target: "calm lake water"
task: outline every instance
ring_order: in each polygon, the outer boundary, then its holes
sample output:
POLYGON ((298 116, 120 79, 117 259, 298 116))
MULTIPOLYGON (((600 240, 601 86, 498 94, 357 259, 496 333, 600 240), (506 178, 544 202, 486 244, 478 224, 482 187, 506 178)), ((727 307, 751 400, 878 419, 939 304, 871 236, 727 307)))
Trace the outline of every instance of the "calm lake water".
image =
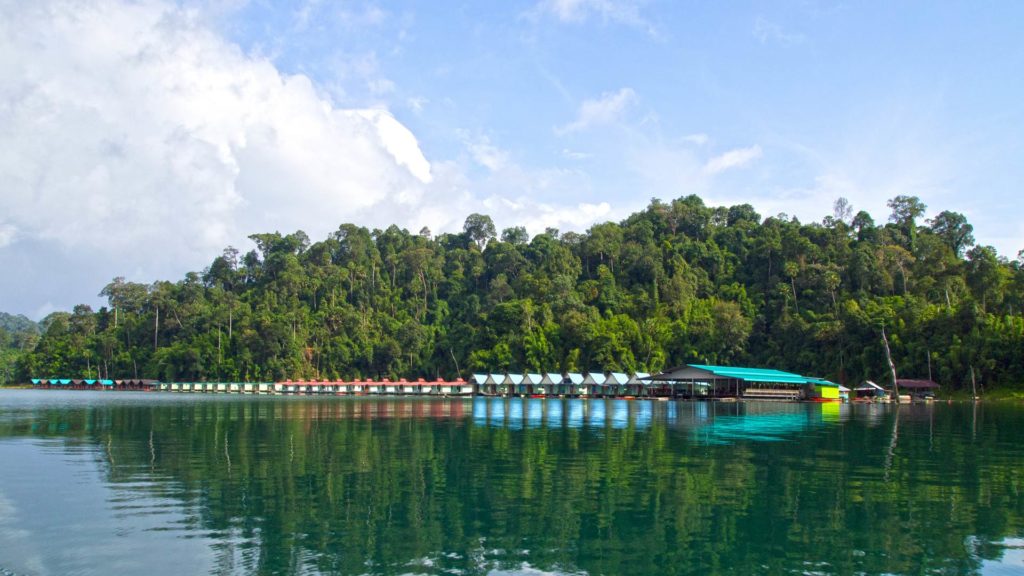
POLYGON ((0 574, 544 574, 1024 574, 1024 407, 1017 405, 852 406, 754 403, 475 399, 453 400, 268 398, 99 392, 0 391, 0 574))

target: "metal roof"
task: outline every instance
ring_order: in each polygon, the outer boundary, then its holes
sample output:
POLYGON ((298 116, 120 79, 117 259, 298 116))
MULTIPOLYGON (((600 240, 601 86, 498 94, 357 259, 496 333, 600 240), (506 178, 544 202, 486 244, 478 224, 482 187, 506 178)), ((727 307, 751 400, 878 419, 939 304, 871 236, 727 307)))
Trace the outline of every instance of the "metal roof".
POLYGON ((606 383, 610 385, 613 384, 623 385, 628 383, 630 379, 628 375, 624 373, 614 372, 609 374, 608 380, 606 383))
POLYGON ((737 379, 751 382, 789 384, 812 384, 824 386, 837 386, 837 384, 820 378, 807 377, 794 373, 765 368, 735 367, 693 364, 689 364, 683 367, 667 370, 658 376, 664 377, 670 373, 687 368, 691 368, 709 373, 712 377, 720 379, 737 379))

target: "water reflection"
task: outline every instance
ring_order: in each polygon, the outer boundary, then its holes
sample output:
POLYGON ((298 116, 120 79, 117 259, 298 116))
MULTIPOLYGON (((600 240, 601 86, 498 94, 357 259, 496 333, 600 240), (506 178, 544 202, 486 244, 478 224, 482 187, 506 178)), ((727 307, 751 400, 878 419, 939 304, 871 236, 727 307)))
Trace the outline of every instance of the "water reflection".
POLYGON ((588 428, 594 430, 648 430, 656 421, 690 431, 690 441, 701 444, 729 444, 740 440, 778 442, 828 424, 836 424, 849 420, 850 406, 838 404, 746 403, 664 402, 640 400, 597 399, 495 398, 478 397, 472 401, 472 420, 475 425, 507 428, 513 430, 541 428, 588 428))
POLYGON ((1024 518, 1024 409, 998 406, 860 406, 477 398, 472 400, 207 398, 0 392, 0 568, 22 573, 411 574, 623 574, 886 573, 999 574, 1020 571, 1024 518))

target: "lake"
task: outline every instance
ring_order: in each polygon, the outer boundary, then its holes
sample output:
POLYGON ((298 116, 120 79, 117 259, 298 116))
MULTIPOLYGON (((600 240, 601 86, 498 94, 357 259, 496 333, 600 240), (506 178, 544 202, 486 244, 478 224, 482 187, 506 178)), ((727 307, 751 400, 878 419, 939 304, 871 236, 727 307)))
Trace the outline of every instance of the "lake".
POLYGON ((175 394, 0 390, 0 574, 536 574, 1024 574, 1024 406, 1005 404, 866 405, 517 399, 280 398, 175 394))

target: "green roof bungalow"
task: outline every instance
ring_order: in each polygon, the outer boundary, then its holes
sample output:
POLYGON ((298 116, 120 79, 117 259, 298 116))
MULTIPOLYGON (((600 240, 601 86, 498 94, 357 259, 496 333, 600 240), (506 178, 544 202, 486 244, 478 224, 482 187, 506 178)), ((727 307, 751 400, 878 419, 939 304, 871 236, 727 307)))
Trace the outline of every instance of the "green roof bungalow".
POLYGON ((839 400, 838 385, 823 379, 807 377, 794 373, 765 368, 716 366, 712 365, 688 364, 664 371, 650 378, 671 396, 687 398, 700 397, 795 401, 800 400, 835 401, 839 400))

